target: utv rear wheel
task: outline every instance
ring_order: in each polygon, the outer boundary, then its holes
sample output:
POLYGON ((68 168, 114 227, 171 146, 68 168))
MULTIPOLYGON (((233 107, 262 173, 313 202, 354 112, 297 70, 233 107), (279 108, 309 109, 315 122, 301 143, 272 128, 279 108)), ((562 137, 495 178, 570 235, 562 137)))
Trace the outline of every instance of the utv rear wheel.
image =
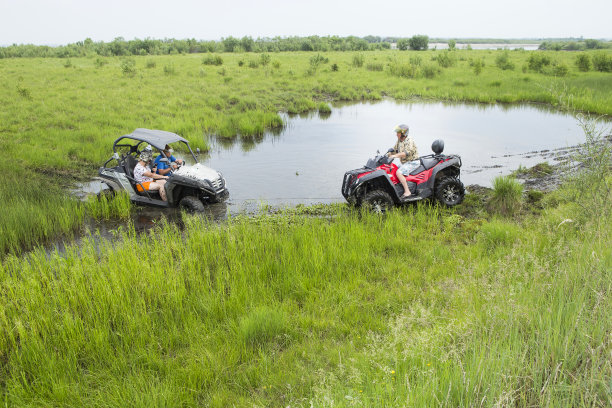
POLYGON ((97 195, 98 200, 103 200, 110 201, 113 197, 114 199, 115 192, 112 188, 105 188, 98 192, 97 195))
POLYGON ((463 183, 459 179, 451 177, 446 177, 441 179, 436 183, 435 192, 435 196, 438 201, 445 205, 450 207, 458 204, 462 202, 464 198, 465 193, 465 189, 463 183))
POLYGON ((204 206, 202 202, 198 198, 194 196, 185 196, 180 200, 179 205, 180 208, 192 213, 204 211, 204 206))
POLYGON ((374 190, 367 193, 364 197, 362 201, 362 205, 369 208, 376 213, 384 213, 393 207, 394 203, 390 195, 386 192, 382 190, 374 190))

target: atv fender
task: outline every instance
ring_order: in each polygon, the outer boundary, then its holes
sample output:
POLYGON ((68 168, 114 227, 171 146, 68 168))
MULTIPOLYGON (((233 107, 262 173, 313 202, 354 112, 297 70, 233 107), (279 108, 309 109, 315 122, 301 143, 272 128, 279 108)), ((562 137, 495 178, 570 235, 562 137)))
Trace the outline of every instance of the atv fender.
POLYGON ((451 158, 451 159, 441 163, 434 167, 430 179, 427 184, 427 188, 433 190, 435 181, 440 177, 444 175, 455 177, 459 177, 460 173, 459 167, 461 166, 460 160, 457 158, 451 158))
POLYGON ((365 195, 370 191, 377 189, 384 191, 390 195, 397 204, 399 202, 399 198, 391 180, 387 173, 382 170, 376 170, 359 178, 355 187, 355 189, 365 195))

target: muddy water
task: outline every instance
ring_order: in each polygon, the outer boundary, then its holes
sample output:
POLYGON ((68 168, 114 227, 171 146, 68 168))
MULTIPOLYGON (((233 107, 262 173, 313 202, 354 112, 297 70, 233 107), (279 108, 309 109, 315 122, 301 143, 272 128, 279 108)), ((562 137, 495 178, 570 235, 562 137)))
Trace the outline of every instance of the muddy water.
MULTIPOLYGON (((461 155, 463 162, 461 178, 466 185, 475 184, 490 186, 494 177, 507 174, 521 166, 529 167, 544 161, 554 164, 557 157, 556 151, 584 142, 584 137, 574 117, 535 105, 503 105, 457 104, 434 102, 399 103, 387 99, 382 102, 339 105, 333 106, 331 114, 323 116, 316 114, 286 117, 287 126, 283 130, 250 140, 237 139, 233 141, 209 140, 213 147, 209 153, 199 158, 203 163, 222 172, 227 181, 231 197, 224 203, 208 206, 204 215, 215 220, 225 220, 228 215, 257 213, 263 204, 275 207, 292 206, 302 204, 345 202, 340 192, 344 171, 360 167, 379 150, 385 151, 394 144, 396 137, 392 129, 398 124, 407 123, 421 155, 430 154, 432 141, 443 138, 446 152, 461 155)), ((132 221, 136 229, 147 230, 163 216, 178 220, 181 216, 176 211, 141 208, 132 221)), ((82 186, 81 194, 96 193, 100 188, 100 182, 93 182, 82 186)))
POLYGON ((252 202, 264 201, 272 205, 344 201, 340 191, 344 171, 362 166, 377 150, 385 151, 394 144, 396 138, 393 128, 400 123, 407 123, 421 155, 430 154, 432 141, 443 138, 446 153, 460 154, 463 160, 462 179, 466 185, 473 184, 489 186, 495 176, 509 173, 521 165, 529 167, 545 160, 540 152, 574 145, 583 141, 582 133, 573 117, 531 105, 519 106, 477 105, 438 103, 399 103, 388 100, 376 103, 364 103, 333 107, 331 115, 325 118, 315 115, 287 118, 287 128, 279 135, 268 134, 245 150, 243 143, 237 142, 230 146, 213 141, 213 148, 204 162, 208 165, 223 172, 229 185, 231 195, 228 203, 230 207, 252 202))

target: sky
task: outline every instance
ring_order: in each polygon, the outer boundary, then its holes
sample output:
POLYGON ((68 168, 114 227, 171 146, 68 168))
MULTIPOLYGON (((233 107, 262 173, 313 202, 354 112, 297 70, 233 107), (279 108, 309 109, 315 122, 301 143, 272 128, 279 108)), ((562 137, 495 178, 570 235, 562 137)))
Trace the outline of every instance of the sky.
POLYGON ((602 39, 612 38, 612 0, 368 0, 216 0, 0 0, 0 45, 20 44, 61 45, 89 39, 109 42, 118 37, 130 40, 135 38, 217 40, 231 36, 240 38, 244 36, 256 37, 327 35, 347 36, 352 35, 362 37, 368 35, 406 37, 421 34, 439 38, 557 38, 578 37, 602 39))

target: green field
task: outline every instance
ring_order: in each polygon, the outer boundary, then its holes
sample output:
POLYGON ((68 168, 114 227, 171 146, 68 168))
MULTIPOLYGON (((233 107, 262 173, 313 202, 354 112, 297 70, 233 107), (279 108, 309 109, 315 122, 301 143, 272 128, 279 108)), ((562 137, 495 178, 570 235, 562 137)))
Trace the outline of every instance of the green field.
MULTIPOLYGON (((59 255, 29 248, 73 234, 89 218, 124 218, 131 209, 124 197, 109 203, 81 203, 65 193, 66 187, 95 175, 115 138, 140 126, 177 132, 204 150, 213 136, 251 140, 270 128, 283 126, 279 113, 326 109, 333 101, 425 98, 452 101, 544 103, 573 110, 612 115, 612 73, 577 69, 575 52, 473 51, 444 52, 232 53, 119 58, 103 57, 63 59, 0 59, 0 143, 7 159, 0 166, 6 178, 0 185, 0 401, 7 406, 248 406, 311 407, 497 406, 602 407, 612 405, 612 314, 612 270, 609 149, 591 149, 587 168, 580 178, 504 217, 493 204, 473 196, 453 211, 425 203, 379 216, 337 205, 211 223, 196 217, 184 217, 184 229, 164 223, 148 234, 138 235, 128 223, 111 243, 93 236, 59 255), (528 65, 531 54, 550 59, 538 72, 528 65)), ((587 55, 612 58, 612 51, 594 51, 587 55)))

